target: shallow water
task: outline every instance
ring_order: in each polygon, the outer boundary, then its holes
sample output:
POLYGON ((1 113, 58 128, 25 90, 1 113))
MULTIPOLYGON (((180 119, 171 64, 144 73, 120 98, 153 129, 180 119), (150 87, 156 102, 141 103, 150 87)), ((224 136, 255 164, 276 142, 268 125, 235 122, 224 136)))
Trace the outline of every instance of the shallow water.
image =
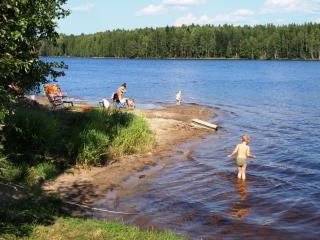
POLYGON ((138 179, 139 183, 134 185, 134 191, 129 191, 119 199, 115 197, 117 193, 107 193, 105 201, 98 202, 96 206, 137 212, 138 214, 128 217, 105 215, 97 213, 96 217, 123 219, 129 223, 160 229, 170 229, 177 233, 196 239, 224 238, 229 239, 249 237, 254 238, 265 238, 316 239, 320 237, 320 133, 320 62, 286 61, 224 61, 144 60, 121 60, 68 58, 63 59, 69 66, 66 77, 60 81, 61 87, 71 95, 87 99, 94 103, 111 94, 124 80, 128 84, 128 95, 135 98, 138 104, 146 104, 160 102, 173 103, 176 91, 182 89, 184 102, 203 104, 215 107, 219 117, 209 120, 223 126, 216 134, 212 134, 204 139, 180 146, 168 159, 172 164, 162 168, 151 178, 139 178, 139 173, 123 184, 129 186, 138 179), (252 137, 251 148, 257 159, 248 160, 247 179, 245 183, 236 181, 235 161, 225 157, 240 140, 242 133, 249 133, 252 137))

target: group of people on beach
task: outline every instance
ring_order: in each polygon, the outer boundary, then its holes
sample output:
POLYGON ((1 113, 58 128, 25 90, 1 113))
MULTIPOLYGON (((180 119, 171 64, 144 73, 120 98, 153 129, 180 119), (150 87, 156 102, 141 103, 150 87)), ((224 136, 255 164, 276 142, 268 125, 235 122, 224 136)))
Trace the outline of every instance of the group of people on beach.
MULTIPOLYGON (((112 96, 112 100, 115 102, 121 103, 122 104, 126 104, 128 108, 134 108, 135 100, 131 98, 127 98, 123 97, 123 94, 127 92, 127 86, 125 81, 117 90, 112 96)), ((175 98, 177 106, 178 105, 180 105, 182 100, 182 92, 183 91, 179 90, 176 95, 175 98)), ((103 99, 104 103, 105 101, 105 99, 103 99)), ((103 104, 106 105, 105 103, 103 104)))
MULTIPOLYGON (((242 142, 239 144, 237 144, 233 152, 228 155, 229 158, 233 158, 235 155, 236 159, 237 167, 238 171, 237 175, 238 179, 246 180, 246 176, 247 158, 256 158, 256 155, 251 154, 249 145, 250 137, 247 133, 242 136, 242 142)), ((122 95, 127 92, 127 86, 125 81, 117 90, 112 97, 114 102, 117 102, 122 104, 126 104, 128 108, 134 108, 135 100, 131 98, 126 98, 122 95)), ((44 90, 48 98, 53 98, 57 96, 62 96, 62 92, 59 86, 56 84, 52 85, 46 84, 44 86, 44 90)), ((180 106, 182 99, 182 92, 180 89, 175 96, 176 104, 180 106)), ((15 92, 20 93, 21 89, 14 83, 12 83, 8 86, 15 92)))
MULTIPOLYGON (((249 145, 248 145, 250 141, 250 137, 247 133, 242 136, 242 142, 236 146, 233 152, 228 155, 229 158, 236 156, 236 160, 238 172, 237 176, 239 180, 240 179, 245 180, 246 178, 247 157, 248 158, 256 158, 256 156, 252 154, 251 154, 249 145)), ((126 83, 123 83, 117 90, 113 97, 113 99, 122 103, 127 103, 128 106, 130 106, 132 100, 127 98, 123 98, 122 96, 126 91, 126 83)), ((176 104, 180 106, 182 99, 182 92, 180 89, 175 96, 176 104)))

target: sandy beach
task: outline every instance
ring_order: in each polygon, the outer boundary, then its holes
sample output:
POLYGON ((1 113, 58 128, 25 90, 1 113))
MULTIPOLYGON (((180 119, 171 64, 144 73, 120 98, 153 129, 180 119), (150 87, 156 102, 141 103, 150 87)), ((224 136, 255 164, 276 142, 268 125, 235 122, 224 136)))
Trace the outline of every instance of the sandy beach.
MULTIPOLYGON (((121 188, 121 182, 136 173, 145 169, 149 166, 154 166, 171 153, 179 144, 205 136, 207 134, 215 131, 191 126, 191 119, 196 118, 206 120, 214 116, 214 112, 209 108, 197 105, 171 105, 166 106, 161 109, 144 110, 138 109, 132 110, 133 113, 145 116, 151 128, 156 134, 156 145, 153 150, 144 154, 131 155, 114 159, 104 166, 85 168, 73 168, 68 170, 53 181, 45 183, 43 189, 50 194, 58 194, 68 201, 79 204, 83 204, 90 206, 103 197, 108 191, 121 188)), ((70 206, 65 208, 70 211, 74 215, 82 215, 70 206)), ((41 98, 37 101, 42 104, 46 104, 45 99, 41 98)))

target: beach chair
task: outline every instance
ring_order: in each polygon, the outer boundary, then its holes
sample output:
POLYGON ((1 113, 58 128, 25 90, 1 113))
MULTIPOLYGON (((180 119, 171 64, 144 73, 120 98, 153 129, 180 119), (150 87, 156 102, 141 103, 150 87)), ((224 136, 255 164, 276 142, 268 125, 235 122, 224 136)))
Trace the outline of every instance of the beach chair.
POLYGON ((62 96, 51 96, 47 95, 49 101, 51 105, 53 110, 54 110, 60 107, 64 107, 64 105, 62 104, 64 104, 62 96))
POLYGON ((63 103, 68 105, 72 107, 74 106, 74 103, 69 96, 65 93, 62 94, 62 99, 63 103))
POLYGON ((56 85, 52 85, 46 84, 44 88, 45 95, 46 95, 51 105, 54 110, 59 107, 64 107, 64 104, 68 104, 72 106, 75 105, 72 103, 74 102, 69 99, 67 99, 68 97, 67 95, 63 95, 60 88, 56 85))

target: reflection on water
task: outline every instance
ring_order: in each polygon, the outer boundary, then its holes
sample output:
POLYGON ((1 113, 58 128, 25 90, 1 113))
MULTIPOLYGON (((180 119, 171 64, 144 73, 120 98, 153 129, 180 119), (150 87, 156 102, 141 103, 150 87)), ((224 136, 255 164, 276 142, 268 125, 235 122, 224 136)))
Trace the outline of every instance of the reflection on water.
POLYGON ((240 219, 241 220, 249 213, 250 209, 247 199, 248 195, 248 189, 247 182, 240 179, 237 179, 236 186, 236 190, 239 195, 239 199, 235 200, 232 205, 233 205, 231 211, 231 215, 240 219))

